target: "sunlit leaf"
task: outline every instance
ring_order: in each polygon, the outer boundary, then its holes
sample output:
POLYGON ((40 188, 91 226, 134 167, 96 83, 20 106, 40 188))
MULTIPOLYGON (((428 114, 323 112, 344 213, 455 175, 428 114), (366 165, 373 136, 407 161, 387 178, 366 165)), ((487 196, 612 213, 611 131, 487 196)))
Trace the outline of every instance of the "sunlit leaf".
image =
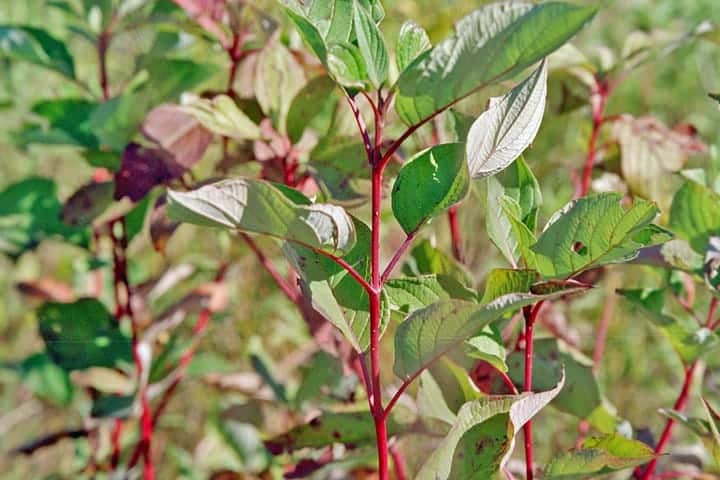
POLYGON ((58 72, 70 78, 75 78, 74 60, 65 44, 51 35, 43 29, 27 26, 0 25, 0 56, 16 60, 29 62, 58 72))
POLYGON ((673 199, 668 227, 681 238, 689 242, 691 247, 698 253, 704 254, 707 248, 710 237, 720 235, 720 216, 716 214, 720 209, 720 195, 708 188, 696 182, 688 181, 678 190, 673 199))
POLYGON ((422 27, 412 20, 407 20, 402 25, 399 32, 395 51, 397 65, 399 70, 401 71, 408 67, 419 55, 431 48, 431 43, 428 34, 422 27))
POLYGON ((389 58, 383 36, 369 12, 361 6, 359 2, 354 2, 353 17, 353 24, 358 46, 363 58, 369 78, 373 86, 377 89, 384 83, 388 76, 389 58))

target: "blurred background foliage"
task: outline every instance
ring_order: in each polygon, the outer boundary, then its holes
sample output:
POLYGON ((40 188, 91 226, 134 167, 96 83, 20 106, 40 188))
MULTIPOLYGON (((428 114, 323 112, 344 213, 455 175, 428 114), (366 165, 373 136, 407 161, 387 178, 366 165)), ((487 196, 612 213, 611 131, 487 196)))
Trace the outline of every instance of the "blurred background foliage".
MULTIPOLYGON (((87 252, 50 240, 15 262, 0 256, 0 478, 12 479, 45 478, 53 472, 73 472, 87 455, 85 443, 68 441, 29 457, 9 457, 4 453, 45 431, 76 426, 82 419, 77 413, 34 398, 13 370, 1 366, 24 358, 41 347, 31 302, 18 291, 19 282, 50 276, 73 285, 85 278, 90 260, 87 252)), ((131 244, 130 276, 139 281, 161 271, 167 264, 193 263, 200 266, 194 284, 210 279, 223 251, 237 262, 229 277, 230 304, 225 314, 215 316, 199 350, 208 370, 219 372, 241 372, 250 369, 249 352, 260 349, 278 366, 309 340, 303 320, 241 245, 232 244, 224 234, 182 228, 171 240, 166 259, 154 252, 145 234, 131 244)), ((652 115, 669 126, 689 122, 709 147, 709 153, 693 157, 690 165, 707 166, 717 161, 720 138, 720 111, 706 93, 720 91, 720 50, 715 44, 694 41, 683 45, 658 61, 650 61, 629 73, 612 95, 606 114, 652 115)), ((655 409, 673 404, 683 372, 669 346, 652 327, 624 306, 615 310, 601 373, 606 394, 621 415, 637 427, 652 427, 656 432, 663 421, 655 409)), ((37 100, 81 94, 80 88, 32 65, 0 60, 0 189, 32 174, 55 178, 63 200, 91 177, 94 170, 71 148, 48 146, 18 147, 11 135, 32 117, 31 107, 37 100)), ((199 374, 186 382, 156 434, 158 449, 162 454, 160 478, 178 478, 194 461, 215 468, 233 468, 239 461, 216 426, 218 413, 235 398, 202 380, 199 374)), ((621 0, 604 2, 594 22, 572 43, 585 53, 602 49, 604 55, 619 55, 632 31, 661 32, 679 36, 706 21, 720 22, 717 0, 621 0)), ((548 113, 533 146, 525 156, 541 183, 544 199, 542 218, 563 205, 573 194, 572 172, 581 169, 591 125, 588 106, 561 115, 548 113)), ((165 50, 158 37, 190 26, 148 23, 117 36, 109 52, 109 76, 116 85, 130 81, 136 56, 159 54, 217 65, 217 72, 201 84, 206 89, 224 89, 226 61, 224 53, 212 43, 181 32, 179 41, 165 50)), ((67 26, 73 22, 57 2, 46 0, 0 0, 0 23, 40 26, 67 42, 74 55, 79 77, 97 86, 97 54, 94 47, 67 26)), ((593 350, 593 331, 609 289, 662 283, 662 274, 649 268, 612 267, 603 286, 567 307, 561 306, 563 318, 586 352, 593 350)), ((453 20, 483 3, 470 0, 387 0, 383 30, 387 39, 394 39, 403 19, 412 18, 428 29, 434 42, 451 30, 453 20)), ((479 283, 489 269, 503 264, 485 235, 481 209, 473 209, 473 201, 466 201, 460 209, 470 272, 479 283)), ((537 456, 542 459, 571 445, 578 429, 575 420, 548 408, 535 423, 537 456)), ((716 405, 720 400, 720 378, 716 374, 706 381, 706 396, 716 405)), ((267 406, 268 431, 283 431, 284 417, 267 406)), ((272 18, 279 18, 277 5, 268 0, 252 2, 272 18)), ((684 430, 678 430, 678 442, 691 450, 698 441, 684 430)), ((449 245, 444 225, 436 225, 438 245, 449 245)), ((391 246, 402 240, 398 231, 388 231, 386 240, 391 246)), ((200 179, 211 168, 203 162, 196 168, 200 179)), ((466 109, 477 111, 485 99, 475 99, 466 109)), ((709 366, 719 372, 720 360, 709 358, 709 366)), ((273 248, 271 242, 260 241, 264 247, 273 248)))

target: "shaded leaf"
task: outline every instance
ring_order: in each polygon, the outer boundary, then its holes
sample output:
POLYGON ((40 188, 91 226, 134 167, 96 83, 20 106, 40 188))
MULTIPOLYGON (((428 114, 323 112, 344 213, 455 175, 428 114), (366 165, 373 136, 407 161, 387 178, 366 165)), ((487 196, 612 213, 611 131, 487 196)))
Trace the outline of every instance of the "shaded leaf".
POLYGON ((74 226, 84 226, 88 225, 108 207, 112 203, 115 186, 113 182, 92 182, 82 186, 71 195, 66 201, 62 210, 62 219, 64 223, 74 226))
POLYGON ((472 282, 468 273, 458 262, 444 252, 432 246, 429 240, 422 240, 412 249, 403 267, 403 274, 417 276, 431 274, 446 275, 452 277, 462 284, 469 286, 472 282))
POLYGON ((74 60, 64 43, 54 37, 44 30, 28 26, 0 25, 0 55, 14 60, 25 61, 56 71, 70 78, 75 78, 74 60))
POLYGON ((486 287, 481 302, 483 304, 488 303, 504 295, 515 292, 529 292, 531 287, 537 280, 537 272, 530 270, 494 269, 488 273, 485 281, 486 287))
POLYGON ((287 115, 286 124, 287 133, 291 141, 295 143, 300 140, 301 136, 313 119, 325 110, 328 104, 336 101, 335 88, 335 83, 328 77, 324 75, 312 78, 297 94, 292 101, 287 115))
POLYGON ((474 178, 481 178, 493 175, 503 170, 516 160, 533 141, 540 127, 545 107, 547 87, 547 64, 544 60, 539 67, 525 80, 504 96, 491 98, 488 110, 481 114, 469 130, 466 149, 470 175, 474 178))
POLYGON ((38 353, 30 356, 23 361, 20 366, 20 372, 23 384, 36 396, 59 406, 66 406, 70 404, 74 395, 74 389, 67 372, 61 368, 51 360, 47 354, 43 353, 38 353))
POLYGON ((445 275, 423 275, 418 277, 406 277, 391 279, 386 282, 384 290, 388 297, 390 308, 406 314, 441 300, 448 300, 452 298, 471 301, 476 300, 476 293, 463 285, 452 277, 445 275))
POLYGON ((126 196, 133 202, 141 201, 156 185, 161 185, 172 179, 182 175, 183 171, 175 165, 170 154, 162 149, 154 148, 146 148, 132 142, 124 150, 120 169, 115 173, 114 180, 115 184, 114 199, 119 200, 126 196))
POLYGON ((679 237, 689 242, 691 247, 698 253, 705 254, 710 237, 720 235, 720 217, 716 214, 720 209, 720 195, 700 184, 692 181, 687 181, 676 193, 672 202, 668 227, 679 237))
POLYGON ((116 367, 118 362, 132 362, 130 339, 121 332, 115 320, 102 303, 95 299, 85 298, 72 303, 47 302, 38 309, 39 333, 45 343, 47 352, 51 359, 62 368, 69 371, 97 367, 116 367))
POLYGON ((214 133, 237 140, 255 140, 260 139, 261 135, 260 129, 238 106, 228 95, 219 95, 210 99, 206 99, 190 95, 185 95, 183 101, 183 110, 192 116, 206 128, 214 133))
POLYGON ((172 155, 175 164, 184 169, 188 169, 194 166, 203 156, 212 141, 213 135, 181 106, 170 104, 163 104, 151 110, 143 122, 141 127, 143 134, 172 155))
POLYGON ((395 217, 407 235, 415 232, 428 221, 444 212, 453 205, 459 202, 466 196, 469 189, 468 171, 462 144, 453 143, 434 146, 417 154, 404 163, 394 183, 392 193, 392 207, 395 217))

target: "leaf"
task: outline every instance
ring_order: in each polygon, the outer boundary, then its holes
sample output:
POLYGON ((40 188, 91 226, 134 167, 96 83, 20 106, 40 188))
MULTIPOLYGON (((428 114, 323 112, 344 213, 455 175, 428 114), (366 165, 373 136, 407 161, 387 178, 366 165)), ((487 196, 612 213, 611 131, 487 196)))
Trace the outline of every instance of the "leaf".
POLYGON ((329 50, 328 61, 328 68, 329 72, 336 82, 346 87, 351 88, 365 89, 370 81, 368 70, 359 48, 353 44, 349 43, 335 44, 329 50))
POLYGON ((206 128, 214 133, 239 141, 244 140, 257 140, 261 138, 260 128, 245 114, 228 95, 219 95, 209 99, 204 99, 196 96, 186 95, 183 100, 183 110, 192 116, 206 128))
POLYGON ((30 123, 25 125, 22 130, 13 133, 13 141, 20 146, 25 146, 30 144, 65 145, 72 145, 92 149, 99 148, 99 140, 94 133, 91 119, 93 112, 97 109, 98 104, 82 99, 64 98, 66 99, 48 100, 37 102, 32 107, 32 112, 43 119, 48 127, 35 123, 30 123))
MULTIPOLYGON (((285 4, 285 12, 295 25, 300 35, 304 41, 317 57, 323 65, 328 66, 328 53, 324 38, 321 34, 317 26, 311 21, 300 11, 299 7, 291 7, 285 4)), ((298 5, 301 3, 297 2, 290 2, 298 5)))
POLYGON ((587 438, 583 442, 581 448, 563 454, 553 459, 545 469, 545 477, 550 478, 576 479, 588 478, 588 475, 631 468, 646 463, 656 457, 652 449, 642 442, 624 437, 618 434, 608 435, 609 436, 587 438))
POLYGON ((359 1, 354 1, 353 16, 353 24, 358 46, 364 61, 370 81, 375 89, 379 89, 388 77, 389 58, 386 46, 383 37, 374 20, 366 10, 359 3, 359 1))
MULTIPOLYGON (((611 407, 602 394, 598 380, 593 372, 592 361, 580 353, 552 338, 535 339, 534 348, 533 387, 543 390, 551 387, 565 374, 565 387, 553 402, 553 406, 561 411, 590 422, 592 426, 604 433, 613 433, 616 429, 619 421, 611 411, 611 407)), ((517 387, 524 384, 524 352, 513 352, 508 355, 509 376, 517 387)))
POLYGON ((257 100, 266 116, 270 117, 280 133, 285 133, 286 117, 292 100, 305 83, 305 75, 304 71, 293 55, 279 40, 278 36, 274 36, 260 51, 255 72, 254 89, 257 100))
POLYGON ((74 395, 74 389, 67 372, 54 363, 45 353, 36 353, 25 359, 20 366, 20 372, 23 384, 35 395, 40 398, 59 406, 66 406, 70 404, 74 395))
POLYGON ((174 163, 180 168, 189 169, 201 160, 211 143, 213 138, 212 133, 182 107, 174 104, 163 104, 152 109, 147 115, 141 126, 142 132, 144 136, 157 144, 172 155, 174 163))
POLYGON ((459 202, 466 196, 469 189, 469 177, 462 144, 453 143, 434 146, 419 153, 404 163, 395 181, 392 192, 392 207, 395 217, 407 234, 414 233, 428 221, 444 212, 453 205, 459 202))
POLYGON ((544 113, 547 89, 547 62, 543 61, 539 67, 525 80, 503 97, 494 97, 490 99, 489 107, 473 124, 469 131, 466 149, 470 175, 474 178, 481 178, 494 175, 506 168, 521 155, 524 150, 531 144, 538 132, 544 113))
POLYGON ((446 275, 453 278, 462 284, 469 286, 472 282, 469 275, 461 265, 455 260, 444 252, 432 246, 430 242, 426 239, 419 242, 411 251, 409 257, 403 267, 403 273, 407 275, 412 275, 416 276, 430 274, 446 275))
POLYGON ((174 163, 170 154, 163 150, 155 148, 145 148, 136 143, 131 143, 124 150, 120 167, 114 177, 115 188, 114 193, 114 199, 119 200, 126 196, 132 201, 136 202, 143 199, 155 186, 164 184, 170 180, 181 176, 184 171, 179 169, 174 163))
POLYGON ((517 292, 529 292, 532 286, 537 280, 537 272, 530 270, 494 269, 488 273, 485 281, 486 287, 482 298, 481 303, 486 304, 506 294, 517 292))
MULTIPOLYGON (((370 339, 369 323, 370 319, 370 307, 368 294, 363 287, 338 264, 310 249, 299 245, 286 245, 283 250, 293 266, 301 275, 303 293, 317 311, 340 330, 359 353, 368 349, 370 339)), ((369 282, 370 276, 370 229, 362 222, 352 217, 356 239, 355 246, 342 258, 369 282)), ((382 335, 389 321, 390 315, 387 296, 383 291, 381 298, 381 310, 380 329, 382 335)))
POLYGON ((65 224, 60 220, 62 207, 57 197, 56 186, 52 180, 40 177, 30 177, 9 186, 0 193, 0 253, 16 259, 26 251, 34 249, 44 240, 53 237, 59 237, 72 244, 85 247, 89 244, 89 232, 87 228, 73 227, 65 224))
POLYGON ((301 382, 294 397, 294 402, 298 407, 302 407, 308 401, 313 400, 322 395, 330 393, 335 390, 341 388, 344 379, 342 366, 339 360, 326 352, 320 351, 313 356, 306 365, 301 368, 303 374, 301 382))
POLYGON ((64 43, 52 36, 45 30, 28 26, 0 25, 0 56, 14 60, 23 61, 38 65, 60 73, 65 76, 74 79, 75 75, 74 60, 64 43))
POLYGON ((287 133, 293 143, 298 142, 307 128, 314 118, 321 114, 326 109, 328 105, 336 101, 335 88, 334 82, 327 76, 322 75, 314 78, 307 83, 297 94, 294 98, 289 108, 286 121, 286 127, 287 133))
POLYGON ((668 228, 681 238, 688 241, 693 249, 698 253, 705 254, 711 236, 720 235, 720 217, 716 214, 720 209, 720 195, 698 183, 687 180, 684 185, 678 190, 673 199, 670 214, 668 228))
POLYGON ((102 303, 95 299, 85 298, 72 303, 45 302, 38 310, 39 333, 45 343, 47 352, 51 359, 62 368, 69 371, 97 367, 116 367, 119 362, 132 362, 130 339, 121 332, 117 323, 102 303))
POLYGON ((504 372, 508 372, 508 367, 506 363, 506 352, 501 333, 490 325, 488 325, 477 335, 470 338, 465 342, 467 355, 473 358, 482 360, 490 364, 499 371, 504 372))
POLYGON ((711 449, 716 465, 720 465, 720 431, 719 427, 720 419, 720 415, 716 409, 703 397, 703 405, 708 418, 709 429, 712 434, 713 443, 711 449))
POLYGON ((402 119, 409 124, 417 124, 473 92, 488 85, 510 78, 532 65, 564 44, 594 16, 596 9, 555 2, 534 5, 529 3, 514 1, 486 5, 464 17, 456 25, 454 34, 420 56, 402 72, 397 83, 402 119))
POLYGON ((278 455, 284 452, 293 452, 302 448, 320 448, 337 443, 359 446, 373 442, 375 438, 375 431, 372 417, 369 412, 325 412, 316 417, 307 424, 298 426, 283 434, 272 438, 265 442, 266 447, 273 455, 278 455))
POLYGON ((650 223, 659 214, 656 204, 640 199, 635 199, 631 207, 625 208, 621 205, 622 195, 615 193, 601 193, 572 201, 552 216, 537 242, 531 248, 536 255, 536 269, 546 278, 566 278, 585 270, 607 264, 625 262, 635 257, 640 248, 663 243, 671 238, 670 233, 650 223))
POLYGON ((448 425, 454 424, 456 416, 447 404, 441 387, 429 371, 423 371, 419 378, 419 384, 417 396, 417 405, 418 411, 424 421, 431 420, 438 420, 448 425))
POLYGON ((664 290, 642 289, 631 290, 627 289, 618 292, 638 308, 661 330, 683 362, 688 365, 715 349, 720 343, 716 333, 704 327, 698 328, 694 319, 688 316, 678 317, 665 313, 665 294, 664 290))
POLYGON ((623 115, 613 122, 612 133, 619 143, 621 152, 621 168, 622 176, 632 194, 658 202, 664 211, 670 205, 669 199, 676 187, 674 173, 679 172, 685 165, 690 155, 706 152, 707 148, 695 135, 671 129, 652 117, 633 117, 629 115, 623 115))
POLYGON ((465 340, 481 332, 484 327, 506 313, 542 300, 581 291, 581 288, 558 286, 556 290, 544 294, 514 293, 504 295, 485 305, 456 300, 438 302, 413 312, 398 327, 395 338, 395 358, 394 371, 397 376, 404 380, 412 378, 434 361, 465 340))
POLYGON ((351 218, 342 208, 327 204, 297 205, 270 182, 243 178, 238 178, 214 183, 189 192, 168 191, 168 215, 172 219, 204 226, 233 229, 248 232, 265 234, 331 253, 341 255, 350 251, 355 243, 355 230, 351 218))
POLYGON ((85 226, 90 225, 95 218, 104 212, 107 207, 112 203, 114 191, 114 182, 93 182, 83 185, 68 198, 63 206, 61 216, 64 223, 74 226, 85 226))
POLYGON ((423 465, 415 478, 419 480, 438 480, 478 478, 494 478, 509 457, 513 449, 515 434, 563 389, 563 380, 554 389, 545 392, 524 394, 517 396, 489 396, 464 404, 458 413, 456 420, 451 430, 423 465))
POLYGON ((422 27, 412 20, 406 20, 401 27, 398 37, 395 50, 396 60, 399 71, 402 71, 410 65, 418 56, 432 47, 428 34, 422 27))
POLYGON ((536 242, 533 233, 536 228, 538 210, 542 202, 542 196, 537 180, 523 158, 519 158, 499 174, 487 178, 487 200, 488 212, 486 216, 486 227, 489 237, 511 265, 516 266, 522 256, 529 263, 527 249, 536 242))
POLYGON ((441 300, 448 300, 452 298, 471 301, 476 300, 476 293, 463 285, 452 277, 445 275, 423 275, 418 277, 406 277, 391 279, 386 282, 384 290, 388 298, 390 308, 406 314, 441 300))

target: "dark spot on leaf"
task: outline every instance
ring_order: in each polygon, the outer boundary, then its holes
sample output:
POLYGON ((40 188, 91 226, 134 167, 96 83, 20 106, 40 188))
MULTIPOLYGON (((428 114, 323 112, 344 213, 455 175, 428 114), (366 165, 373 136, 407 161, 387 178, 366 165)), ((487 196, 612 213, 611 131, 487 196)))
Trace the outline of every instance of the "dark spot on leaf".
POLYGON ((587 248, 582 242, 578 241, 575 241, 572 247, 572 250, 580 255, 584 255, 587 254, 587 248))

